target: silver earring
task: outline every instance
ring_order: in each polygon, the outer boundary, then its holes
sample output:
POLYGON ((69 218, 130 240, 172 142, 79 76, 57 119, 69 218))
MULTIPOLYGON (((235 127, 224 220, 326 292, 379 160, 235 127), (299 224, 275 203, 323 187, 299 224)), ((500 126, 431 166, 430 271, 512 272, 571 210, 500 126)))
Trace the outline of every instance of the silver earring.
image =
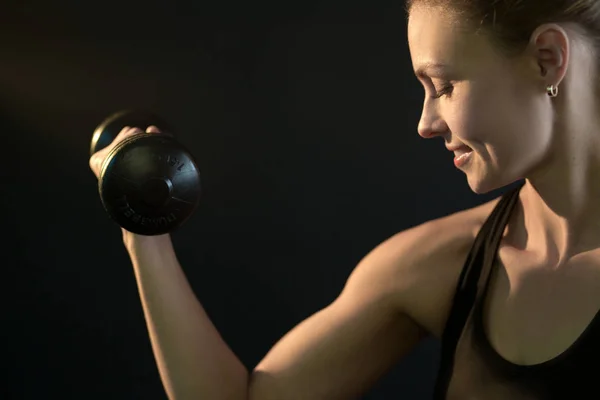
POLYGON ((548 96, 553 97, 557 97, 558 93, 558 86, 556 85, 550 85, 546 88, 548 96))

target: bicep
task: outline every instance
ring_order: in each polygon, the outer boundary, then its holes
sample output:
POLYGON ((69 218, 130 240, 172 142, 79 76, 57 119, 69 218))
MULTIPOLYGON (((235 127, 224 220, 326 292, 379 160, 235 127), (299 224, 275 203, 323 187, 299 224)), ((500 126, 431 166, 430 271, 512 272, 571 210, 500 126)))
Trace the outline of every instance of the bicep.
POLYGON ((423 333, 417 324, 397 310, 390 296, 376 294, 378 284, 360 273, 360 269, 353 274, 341 295, 330 305, 299 324, 276 344, 255 369, 252 375, 249 400, 325 399, 329 400, 358 398, 398 362, 400 358, 417 344, 423 333))
POLYGON ((463 213, 419 226, 398 234, 384 242, 366 256, 352 273, 343 291, 333 303, 298 325, 277 343, 255 369, 251 378, 249 400, 325 399, 329 400, 358 398, 371 387, 425 336, 425 332, 438 333, 442 331, 464 257, 471 245, 474 229, 471 215, 463 213))

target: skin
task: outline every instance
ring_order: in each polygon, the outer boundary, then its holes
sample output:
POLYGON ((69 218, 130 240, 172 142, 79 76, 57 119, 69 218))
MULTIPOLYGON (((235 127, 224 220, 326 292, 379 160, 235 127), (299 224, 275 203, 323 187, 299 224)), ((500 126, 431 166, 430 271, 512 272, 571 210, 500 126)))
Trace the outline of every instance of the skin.
POLYGON ((526 183, 521 193, 518 211, 510 225, 520 227, 514 230, 512 239, 523 250, 536 256, 551 268, 560 267, 579 254, 600 248, 600 180, 596 176, 600 170, 600 142, 598 102, 593 83, 598 79, 594 62, 595 55, 583 37, 567 24, 543 24, 533 32, 527 47, 518 57, 509 58, 498 52, 486 36, 472 32, 447 10, 416 4, 411 11, 408 26, 408 40, 414 69, 425 90, 425 101, 417 132, 424 138, 442 137, 447 146, 467 145, 474 150, 470 161, 462 169, 472 190, 477 193, 484 193, 524 178, 526 183), (549 84, 559 85, 559 96, 551 99, 545 91, 549 84), (448 68, 420 70, 428 63, 444 63, 448 68), (452 91, 439 98, 432 97, 449 83, 452 91))

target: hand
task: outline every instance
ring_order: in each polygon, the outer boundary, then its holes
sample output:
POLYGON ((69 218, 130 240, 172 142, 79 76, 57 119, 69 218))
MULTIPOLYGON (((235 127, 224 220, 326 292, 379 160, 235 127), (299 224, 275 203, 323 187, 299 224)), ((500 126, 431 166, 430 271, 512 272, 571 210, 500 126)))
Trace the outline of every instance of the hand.
MULTIPOLYGON (((98 179, 104 162, 107 156, 114 147, 123 140, 129 137, 137 134, 144 133, 142 129, 135 127, 124 127, 111 143, 111 144, 102 149, 95 153, 91 156, 89 161, 89 165, 91 169, 98 179)), ((149 126, 145 132, 150 134, 155 133, 161 133, 159 129, 155 126, 149 126)))
MULTIPOLYGON (((130 127, 126 126, 120 131, 111 144, 93 154, 90 158, 89 163, 91 170, 98 179, 104 162, 107 156, 116 145, 125 139, 136 134, 145 133, 142 129, 135 127, 130 127)), ((136 240, 140 241, 165 240, 164 238, 156 239, 156 237, 146 237, 133 234, 121 228, 124 242, 128 249, 133 247, 136 240)), ((149 126, 145 132, 150 134, 155 133, 162 133, 156 126, 149 126)), ((168 235, 162 235, 164 236, 168 238, 168 235)))

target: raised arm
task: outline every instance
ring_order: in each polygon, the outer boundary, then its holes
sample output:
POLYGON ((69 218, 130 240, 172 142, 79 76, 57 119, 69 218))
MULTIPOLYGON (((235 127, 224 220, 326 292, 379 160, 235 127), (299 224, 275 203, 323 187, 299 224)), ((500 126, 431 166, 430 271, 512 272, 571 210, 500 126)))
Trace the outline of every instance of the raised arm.
MULTIPOLYGON (((385 241, 366 256, 353 271, 340 295, 333 303, 302 322, 281 339, 252 371, 248 371, 223 340, 194 294, 179 264, 168 235, 156 237, 142 237, 123 231, 124 242, 132 261, 153 351, 165 389, 170 399, 177 400, 207 399, 214 400, 322 400, 355 399, 366 391, 408 352, 412 349, 427 332, 439 335, 443 328, 462 264, 473 240, 478 222, 477 216, 468 211, 426 223, 400 233, 385 241)), ((92 169, 97 174, 103 150, 89 161, 92 169)), ((134 131, 120 135, 121 139, 134 131)))
POLYGON ((456 217, 430 222, 398 234, 381 244, 363 259, 350 276, 342 292, 334 302, 299 324, 280 340, 250 373, 223 340, 192 291, 177 260, 168 236, 147 238, 125 234, 127 247, 131 256, 152 346, 163 383, 170 399, 284 400, 299 399, 323 400, 354 399, 363 394, 428 333, 439 335, 442 330, 462 263, 471 243, 465 223, 461 229, 456 217))
POLYGON ((279 341, 253 371, 248 392, 250 400, 290 400, 294 399, 329 400, 356 399, 362 395, 428 333, 441 335, 461 268, 473 239, 474 225, 465 222, 473 219, 469 213, 462 213, 426 223, 398 234, 381 244, 363 259, 352 273, 339 297, 330 305, 301 323, 279 341))

